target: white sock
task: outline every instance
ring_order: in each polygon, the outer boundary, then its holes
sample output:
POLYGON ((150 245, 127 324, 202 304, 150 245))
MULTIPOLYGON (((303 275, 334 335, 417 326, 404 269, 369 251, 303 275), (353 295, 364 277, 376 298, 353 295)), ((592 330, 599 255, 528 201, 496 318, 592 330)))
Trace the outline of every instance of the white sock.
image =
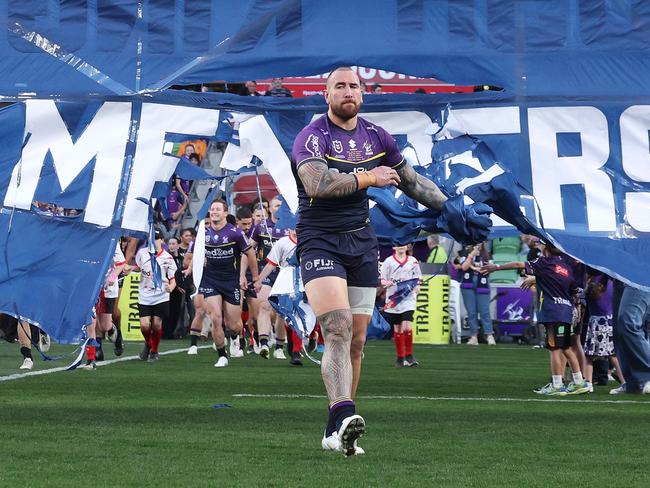
POLYGON ((581 372, 579 370, 577 373, 573 373, 572 375, 574 384, 581 384, 584 380, 581 372))
POLYGON ((552 375, 552 381, 553 387, 558 388, 562 387, 563 385, 563 376, 561 375, 552 375))

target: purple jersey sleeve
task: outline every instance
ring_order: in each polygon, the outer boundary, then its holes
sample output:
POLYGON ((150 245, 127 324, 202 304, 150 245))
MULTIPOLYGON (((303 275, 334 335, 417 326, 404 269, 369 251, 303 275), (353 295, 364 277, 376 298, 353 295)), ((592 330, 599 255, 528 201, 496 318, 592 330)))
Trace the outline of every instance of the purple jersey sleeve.
POLYGON ((379 127, 378 130, 379 137, 382 142, 386 154, 382 160, 382 165, 397 169, 401 168, 406 163, 400 151, 394 138, 383 128, 379 127))
POLYGON ((249 238, 257 243, 260 243, 261 238, 260 237, 261 229, 261 225, 255 225, 249 238))
POLYGON ((294 142, 292 153, 292 161, 294 161, 296 169, 299 168, 302 163, 309 160, 318 159, 325 161, 325 155, 327 152, 327 144, 325 138, 321 132, 313 129, 308 126, 299 133, 294 142))
POLYGON ((192 253, 194 252, 195 241, 193 240, 190 244, 187 252, 192 253))
POLYGON ((237 228, 236 231, 235 235, 235 239, 237 244, 240 248, 241 252, 243 253, 251 247, 251 243, 250 242, 241 229, 237 228))

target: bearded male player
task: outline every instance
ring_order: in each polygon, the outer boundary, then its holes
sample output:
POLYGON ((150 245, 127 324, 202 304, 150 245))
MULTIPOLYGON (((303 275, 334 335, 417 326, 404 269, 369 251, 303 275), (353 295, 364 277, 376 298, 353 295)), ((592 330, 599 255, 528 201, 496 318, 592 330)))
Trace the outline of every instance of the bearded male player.
POLYGON ((341 66, 328 76, 325 97, 329 112, 304 128, 294 141, 291 163, 299 194, 298 253, 306 294, 324 333, 325 347, 321 370, 329 401, 328 423, 321 443, 323 450, 341 450, 346 456, 363 453, 356 440, 365 433, 365 421, 355 410, 354 400, 360 376, 362 352, 367 328, 372 315, 378 281, 378 264, 377 239, 369 222, 367 188, 393 185, 426 206, 440 212, 448 233, 461 242, 480 242, 486 238, 491 226, 489 206, 481 204, 463 205, 460 195, 449 200, 433 182, 418 174, 403 158, 393 137, 382 128, 358 116, 362 103, 361 81, 351 68, 341 66))

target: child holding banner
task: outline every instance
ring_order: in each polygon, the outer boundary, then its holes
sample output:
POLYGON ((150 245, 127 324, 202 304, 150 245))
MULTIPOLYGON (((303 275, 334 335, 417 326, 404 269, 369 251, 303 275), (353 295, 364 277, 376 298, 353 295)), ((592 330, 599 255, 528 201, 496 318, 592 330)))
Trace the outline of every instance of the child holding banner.
POLYGON ((394 340, 397 352, 396 367, 413 367, 419 364, 413 355, 412 350, 413 343, 412 326, 413 316, 416 306, 417 285, 422 275, 417 259, 407 254, 407 246, 393 247, 394 254, 386 259, 381 267, 381 285, 386 288, 386 303, 384 307, 385 317, 394 330, 394 340))

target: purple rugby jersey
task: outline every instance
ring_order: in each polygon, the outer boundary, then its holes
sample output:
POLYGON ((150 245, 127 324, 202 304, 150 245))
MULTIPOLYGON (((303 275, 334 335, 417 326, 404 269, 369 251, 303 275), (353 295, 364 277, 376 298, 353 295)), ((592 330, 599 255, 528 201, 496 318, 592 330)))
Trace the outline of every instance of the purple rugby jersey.
POLYGON ((343 173, 355 173, 369 170, 382 165, 398 169, 405 163, 393 137, 382 128, 360 117, 354 130, 348 131, 334 124, 324 115, 303 129, 294 140, 291 160, 292 170, 297 183, 299 202, 298 232, 312 230, 322 232, 345 232, 359 229, 369 224, 369 210, 366 188, 342 198, 310 198, 306 193, 297 171, 301 164, 315 160, 324 161, 330 169, 343 173))
MULTIPOLYGON (((245 235, 242 230, 231 224, 227 223, 224 227, 215 231, 210 225, 206 226, 205 233, 205 256, 206 262, 202 282, 207 280, 216 281, 239 281, 239 271, 241 260, 241 254, 251 247, 249 240, 245 235)), ((189 252, 193 252, 194 248, 194 241, 189 248, 189 252)))
POLYGON ((266 222, 266 226, 263 224, 259 224, 255 226, 251 234, 250 239, 254 240, 257 244, 257 254, 258 264, 260 271, 266 263, 266 260, 274 244, 281 238, 289 235, 289 229, 276 229, 274 222, 269 218, 266 222))
POLYGON ((576 288, 571 267, 562 256, 539 256, 538 258, 525 264, 527 274, 535 275, 540 307, 538 318, 539 323, 572 323, 573 309, 572 294, 576 288))

